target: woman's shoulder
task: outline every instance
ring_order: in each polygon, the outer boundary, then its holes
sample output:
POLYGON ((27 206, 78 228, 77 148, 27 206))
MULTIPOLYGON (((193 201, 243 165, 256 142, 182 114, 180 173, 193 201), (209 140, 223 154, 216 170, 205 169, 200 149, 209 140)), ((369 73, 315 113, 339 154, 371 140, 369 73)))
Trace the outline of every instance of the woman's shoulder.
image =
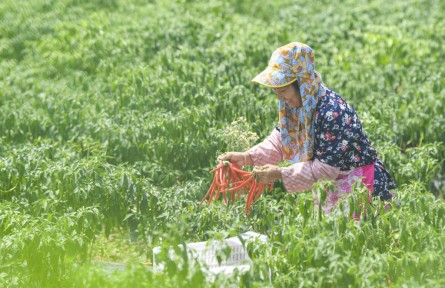
POLYGON ((326 117, 326 115, 332 115, 334 112, 336 115, 351 114, 355 114, 355 110, 337 93, 331 90, 327 89, 325 95, 319 100, 317 104, 316 113, 317 117, 326 117))

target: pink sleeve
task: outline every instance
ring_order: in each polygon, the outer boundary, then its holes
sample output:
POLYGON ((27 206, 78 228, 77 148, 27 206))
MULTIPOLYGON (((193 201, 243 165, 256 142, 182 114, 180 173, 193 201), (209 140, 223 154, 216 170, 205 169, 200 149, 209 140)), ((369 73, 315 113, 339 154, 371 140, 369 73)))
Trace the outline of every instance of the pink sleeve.
POLYGON ((247 151, 251 157, 254 164, 254 166, 262 166, 268 164, 275 164, 279 163, 282 159, 281 145, 280 134, 275 128, 274 131, 262 142, 247 151))
POLYGON ((282 169, 282 178, 286 191, 289 193, 299 192, 311 189, 313 184, 317 181, 321 179, 330 179, 335 180, 340 172, 340 169, 321 162, 317 158, 313 161, 303 162, 294 164, 288 167, 282 169))

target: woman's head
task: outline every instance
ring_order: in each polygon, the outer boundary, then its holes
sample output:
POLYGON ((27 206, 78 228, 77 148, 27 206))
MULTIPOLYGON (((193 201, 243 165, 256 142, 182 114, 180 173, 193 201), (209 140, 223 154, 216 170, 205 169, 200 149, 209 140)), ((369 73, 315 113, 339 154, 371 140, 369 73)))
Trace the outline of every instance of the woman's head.
POLYGON ((268 87, 276 88, 283 87, 295 81, 298 81, 300 85, 311 80, 309 78, 313 75, 315 67, 314 53, 313 49, 304 43, 297 42, 293 42, 276 49, 273 53, 266 69, 255 77, 252 81, 268 87))
POLYGON ((253 79, 252 81, 268 87, 272 88, 277 95, 278 99, 280 135, 281 134, 283 158, 293 163, 312 160, 314 143, 314 114, 318 100, 325 95, 325 88, 321 80, 321 76, 315 70, 315 66, 314 53, 311 47, 303 43, 297 42, 292 42, 275 50, 272 55, 267 68, 253 79))
POLYGON ((278 100, 283 101, 292 108, 295 108, 303 106, 302 105, 301 99, 298 82, 296 81, 295 81, 290 84, 283 87, 276 88, 272 88, 272 89, 277 96, 278 100))

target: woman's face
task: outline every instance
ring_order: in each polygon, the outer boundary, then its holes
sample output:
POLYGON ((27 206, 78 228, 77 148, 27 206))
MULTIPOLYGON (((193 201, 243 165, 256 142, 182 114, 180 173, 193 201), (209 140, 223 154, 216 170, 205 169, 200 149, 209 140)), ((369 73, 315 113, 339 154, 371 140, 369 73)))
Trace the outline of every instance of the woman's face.
POLYGON ((288 85, 283 87, 277 88, 273 88, 273 90, 277 95, 278 100, 284 100, 286 104, 287 104, 292 108, 300 107, 302 106, 300 93, 299 92, 294 85, 290 84, 288 85))

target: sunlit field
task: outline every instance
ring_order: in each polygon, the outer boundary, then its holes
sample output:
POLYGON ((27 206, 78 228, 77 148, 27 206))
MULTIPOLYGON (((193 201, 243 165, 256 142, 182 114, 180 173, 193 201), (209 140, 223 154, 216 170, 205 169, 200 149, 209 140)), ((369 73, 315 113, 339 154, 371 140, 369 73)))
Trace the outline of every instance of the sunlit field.
MULTIPOLYGON (((0 8, 0 287, 391 287, 445 287, 445 164, 445 49, 445 2, 440 0, 424 1, 259 1, 53 0, 1 0, 0 8), (369 206, 367 216, 358 221, 340 211, 325 216, 314 206, 311 192, 288 194, 278 182, 271 193, 265 193, 253 204, 249 215, 245 214, 245 198, 227 206, 221 200, 199 206, 211 183, 217 155, 228 150, 243 149, 260 142, 274 129, 278 118, 276 97, 271 90, 254 84, 249 81, 265 68, 273 49, 293 41, 305 42, 315 50, 316 68, 323 76, 324 83, 354 106, 373 145, 398 184, 396 200, 401 204, 386 212, 379 202, 369 206), (167 252, 170 246, 238 236, 248 230, 268 236, 268 242, 247 247, 254 265, 251 271, 230 276, 220 275, 210 281, 198 264, 183 257, 170 259, 167 252), (160 256, 168 263, 162 272, 152 271, 153 249, 156 245, 164 249, 160 256), (123 269, 106 269, 112 262, 123 269), (238 132, 228 134, 229 126, 238 132)), ((358 188, 349 203, 359 205, 362 191, 358 188)), ((322 194, 324 185, 316 185, 315 190, 322 194)))

